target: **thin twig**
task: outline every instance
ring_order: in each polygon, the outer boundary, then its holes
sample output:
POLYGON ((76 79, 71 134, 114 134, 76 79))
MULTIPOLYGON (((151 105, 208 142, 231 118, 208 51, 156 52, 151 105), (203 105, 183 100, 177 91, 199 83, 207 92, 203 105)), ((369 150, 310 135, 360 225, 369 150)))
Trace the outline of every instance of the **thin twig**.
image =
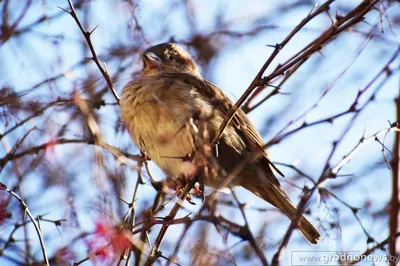
MULTIPOLYGON (((263 81, 262 77, 264 73, 269 66, 282 49, 292 38, 295 35, 310 21, 319 14, 324 12, 328 10, 330 4, 335 0, 328 0, 316 10, 312 12, 297 25, 293 30, 280 44, 276 44, 273 52, 268 59, 261 68, 258 73, 249 86, 236 103, 229 110, 217 131, 213 140, 210 146, 214 147, 222 135, 226 127, 232 119, 237 111, 244 102, 257 87, 264 84, 268 84, 268 82, 263 81)), ((272 81, 272 78, 268 79, 272 81)))
MULTIPOLYGON (((118 104, 120 104, 120 99, 114 87, 113 86, 112 81, 109 75, 107 68, 102 66, 98 58, 90 37, 97 27, 96 27, 91 31, 90 32, 85 30, 82 25, 78 17, 73 4, 72 4, 71 0, 68 0, 69 5, 72 11, 68 11, 62 8, 60 8, 72 16, 77 24, 79 28, 84 36, 87 43, 91 52, 93 61, 94 61, 99 69, 112 93, 118 104)), ((105 63, 104 66, 106 66, 105 63)))
POLYGON ((386 134, 390 132, 400 132, 400 128, 396 125, 393 126, 387 129, 379 131, 367 138, 362 137, 357 145, 341 160, 332 168, 331 172, 333 175, 337 175, 337 174, 341 168, 351 160, 358 152, 361 149, 366 145, 374 141, 382 135, 386 134))
MULTIPOLYGON (((151 266, 161 255, 161 251, 159 250, 159 246, 160 246, 162 242, 166 232, 169 226, 169 224, 164 224, 161 229, 156 239, 152 248, 149 256, 144 264, 144 266, 151 266)), ((166 218, 169 219, 174 219, 187 195, 188 195, 190 191, 194 185, 197 181, 196 177, 189 182, 188 182, 184 188, 182 193, 178 200, 173 207, 169 214, 166 218)))
POLYGON ((21 197, 13 191, 9 190, 7 186, 1 182, 0 183, 0 190, 4 190, 6 191, 12 196, 18 200, 23 208, 24 212, 27 214, 34 226, 39 239, 40 244, 45 265, 50 265, 49 262, 46 251, 45 245, 42 234, 41 229, 40 229, 38 224, 33 216, 30 211, 27 205, 21 197))
POLYGON ((268 263, 263 251, 259 246, 256 241, 253 235, 250 230, 248 220, 245 213, 244 209, 244 205, 241 203, 240 202, 234 190, 231 190, 233 196, 238 205, 238 207, 240 211, 245 222, 244 227, 248 234, 247 238, 250 244, 261 261, 262 265, 264 266, 268 266, 268 263))
MULTIPOLYGON (((378 249, 381 249, 391 241, 396 241, 397 238, 400 237, 400 232, 398 232, 394 235, 390 236, 381 242, 380 242, 374 246, 365 250, 362 254, 358 256, 360 259, 366 256, 367 256, 373 252, 378 249)), ((354 260, 346 263, 348 263, 348 265, 352 265, 357 263, 361 260, 354 260)), ((398 260, 397 261, 393 261, 394 263, 398 262, 399 258, 400 257, 396 256, 393 258, 398 260)))

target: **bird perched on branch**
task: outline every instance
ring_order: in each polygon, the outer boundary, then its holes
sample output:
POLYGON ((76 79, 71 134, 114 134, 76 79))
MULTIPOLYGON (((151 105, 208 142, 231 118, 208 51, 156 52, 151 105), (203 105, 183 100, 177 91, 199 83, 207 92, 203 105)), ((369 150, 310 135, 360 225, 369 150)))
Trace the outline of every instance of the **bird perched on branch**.
POLYGON ((144 52, 143 57, 144 68, 140 78, 129 83, 124 87, 121 102, 121 113, 122 119, 131 137, 140 150, 148 156, 174 181, 188 179, 195 175, 200 176, 200 180, 207 186, 218 188, 224 180, 225 175, 241 164, 244 165, 228 185, 230 187, 241 186, 278 208, 291 219, 297 219, 297 227, 311 243, 316 244, 320 238, 320 234, 314 226, 303 216, 298 217, 297 210, 281 187, 273 172, 273 166, 266 151, 263 147, 264 143, 260 135, 242 110, 238 110, 231 121, 225 128, 215 148, 212 143, 224 118, 233 104, 220 89, 208 81, 203 79, 189 53, 174 43, 164 43, 152 47, 144 52), (258 158, 250 163, 246 163, 246 156, 252 152, 259 153, 258 158))

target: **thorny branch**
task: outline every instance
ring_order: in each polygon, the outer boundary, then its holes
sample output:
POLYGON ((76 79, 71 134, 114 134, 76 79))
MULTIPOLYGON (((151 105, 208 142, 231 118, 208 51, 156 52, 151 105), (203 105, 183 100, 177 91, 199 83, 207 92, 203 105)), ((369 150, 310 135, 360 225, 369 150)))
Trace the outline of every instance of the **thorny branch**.
POLYGON ((337 163, 331 170, 331 174, 335 176, 336 175, 338 174, 339 170, 353 158, 359 151, 361 149, 366 145, 374 141, 378 141, 380 137, 387 134, 387 133, 394 132, 400 132, 400 128, 398 126, 396 122, 394 125, 387 129, 379 131, 374 134, 368 138, 362 137, 359 142, 348 154, 344 156, 342 160, 337 163))
MULTIPOLYGON (((395 240, 400 237, 400 232, 398 232, 394 235, 390 236, 386 239, 381 242, 378 243, 372 247, 367 249, 358 257, 363 258, 361 257, 366 256, 372 253, 376 250, 379 249, 383 249, 384 246, 389 244, 391 241, 395 240)), ((347 263, 350 265, 353 265, 359 262, 359 260, 355 260, 347 263)))
MULTIPOLYGON (((163 225, 151 249, 150 255, 149 256, 146 261, 145 260, 144 266, 149 266, 154 264, 154 263, 161 255, 162 254, 159 248, 169 226, 169 224, 163 224, 163 225)), ((174 219, 181 207, 186 197, 194 185, 197 181, 197 178, 195 178, 186 184, 186 185, 183 190, 182 194, 177 201, 166 218, 167 220, 172 219, 174 219)))
POLYGON ((10 190, 9 190, 7 186, 0 182, 0 190, 4 190, 10 194, 12 196, 19 201, 24 211, 28 216, 33 224, 39 239, 43 257, 45 265, 50 265, 48 259, 44 241, 43 238, 42 232, 38 224, 38 223, 33 216, 28 208, 27 204, 25 202, 19 195, 14 192, 10 190))
POLYGON ((297 33, 310 21, 318 15, 329 10, 329 5, 335 0, 330 0, 321 5, 316 11, 312 12, 298 24, 295 28, 280 44, 276 44, 274 51, 262 67, 258 73, 249 86, 236 103, 232 107, 228 112, 225 118, 221 124, 212 143, 213 147, 218 141, 223 133, 224 130, 234 116, 236 112, 244 102, 257 87, 263 87, 268 84, 270 80, 274 77, 281 74, 274 74, 275 72, 265 79, 262 78, 264 73, 274 59, 287 43, 291 40, 293 36, 297 33))
MULTIPOLYGON (((329 163, 338 145, 343 139, 345 135, 353 124, 354 120, 361 112, 360 112, 371 100, 374 96, 376 92, 381 86, 378 85, 376 90, 369 98, 363 106, 355 114, 352 120, 350 120, 347 126, 338 140, 333 143, 331 151, 326 161, 325 166, 318 180, 313 187, 309 190, 307 194, 303 196, 300 202, 297 207, 298 211, 296 218, 297 219, 293 219, 288 230, 286 232, 282 242, 278 249, 273 258, 272 265, 278 265, 280 257, 285 247, 286 247, 294 229, 295 229, 299 218, 304 210, 307 203, 314 191, 321 186, 330 178, 335 178, 337 174, 341 167, 345 164, 363 147, 364 140, 362 137, 360 142, 353 148, 351 152, 335 165, 337 166, 330 167, 329 163)), ((374 140, 382 134, 386 134, 388 132, 399 132, 399 128, 397 123, 393 123, 390 128, 378 132, 372 136, 368 138, 368 142, 372 142, 374 140)), ((384 67, 385 72, 387 75, 391 75, 394 72, 386 70, 390 69, 390 65, 400 52, 400 46, 394 55, 384 67)), ((380 71, 371 81, 361 92, 365 91, 374 84, 377 80, 377 78, 381 75, 380 71)), ((381 83, 388 81, 385 78, 381 83)))
POLYGON ((131 163, 126 159, 130 159, 138 162, 143 161, 143 157, 139 155, 134 155, 124 152, 117 148, 104 142, 96 144, 93 139, 73 139, 61 138, 52 140, 37 146, 31 147, 19 152, 14 152, 6 154, 4 157, 0 158, 0 172, 9 161, 23 157, 28 155, 35 154, 45 149, 56 145, 69 144, 83 144, 98 145, 111 152, 117 160, 126 165, 131 165, 131 163))
POLYGON ((111 91, 118 104, 120 104, 120 99, 112 83, 112 81, 109 75, 109 73, 105 64, 104 63, 104 68, 101 64, 98 57, 93 45, 90 37, 96 28, 89 32, 84 29, 79 19, 78 18, 77 14, 71 0, 68 0, 69 5, 72 11, 68 11, 64 9, 63 10, 71 15, 74 19, 85 38, 86 41, 88 45, 92 55, 92 59, 96 64, 107 83, 107 84, 111 91))

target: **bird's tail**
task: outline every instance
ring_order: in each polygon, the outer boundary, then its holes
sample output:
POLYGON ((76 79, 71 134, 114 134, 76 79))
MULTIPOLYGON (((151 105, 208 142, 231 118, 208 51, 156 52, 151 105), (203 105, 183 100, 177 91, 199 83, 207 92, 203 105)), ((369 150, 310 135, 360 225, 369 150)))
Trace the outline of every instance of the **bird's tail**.
MULTIPOLYGON (((248 182, 251 181, 247 179, 246 182, 242 182, 242 186, 256 195, 261 198, 269 202, 275 206, 288 216, 291 220, 295 219, 297 214, 297 210, 284 191, 277 185, 271 182, 268 184, 259 183, 253 184, 248 182)), ((316 228, 302 215, 298 220, 297 228, 298 228, 311 244, 316 244, 320 239, 320 234, 316 228)))

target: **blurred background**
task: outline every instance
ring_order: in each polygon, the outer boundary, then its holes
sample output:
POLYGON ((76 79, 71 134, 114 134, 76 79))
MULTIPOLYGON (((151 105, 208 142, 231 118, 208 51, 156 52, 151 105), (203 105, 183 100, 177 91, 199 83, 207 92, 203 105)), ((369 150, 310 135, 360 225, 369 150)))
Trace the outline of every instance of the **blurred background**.
MULTIPOLYGON (((114 230, 133 212, 138 229, 149 214, 158 193, 150 181, 149 173, 141 163, 134 160, 140 156, 121 122, 119 108, 102 75, 93 60, 87 43, 74 18, 61 9, 70 10, 68 2, 59 0, 0 0, 0 172, 0 181, 24 200, 33 216, 38 217, 48 257, 53 265, 117 265, 124 250, 109 244, 119 233, 114 230), (99 134, 111 148, 107 149, 92 142, 99 134), (115 152, 127 155, 129 162, 122 162, 115 157, 115 152), (92 118, 99 128, 97 135, 87 123, 92 118), (134 209, 129 204, 138 185, 134 209)), ((273 80, 274 87, 266 87, 243 106, 266 142, 273 161, 286 176, 279 179, 292 201, 297 204, 306 188, 310 188, 359 144, 362 137, 368 138, 378 132, 387 129, 400 118, 399 94, 400 90, 399 60, 400 8, 398 1, 377 1, 360 22, 334 36, 295 70, 273 80), (280 89, 265 101, 264 97, 275 90, 280 89)), ((90 37, 101 64, 105 63, 115 89, 120 95, 124 85, 138 75, 142 68, 141 53, 150 46, 163 42, 174 41, 186 48, 197 62, 204 77, 218 86, 234 101, 239 99, 273 51, 308 14, 317 8, 314 1, 301 0, 297 1, 228 0, 222 1, 179 0, 159 1, 95 0, 91 1, 75 0, 73 4, 84 29, 90 31, 96 28, 90 37)), ((398 194, 398 165, 399 144, 393 132, 382 132, 358 150, 333 178, 326 179, 312 195, 306 207, 306 215, 321 232, 323 241, 311 247, 298 232, 294 232, 280 259, 282 265, 315 265, 297 261, 292 252, 316 251, 340 254, 345 251, 363 252, 372 247, 374 255, 399 254, 399 240, 387 240, 391 231, 398 232, 398 194)), ((162 255, 154 265, 217 265, 262 265, 259 258, 247 241, 210 222, 196 221, 180 241, 185 224, 171 225, 160 247, 162 255), (171 258, 177 245, 180 247, 175 258, 171 258)), ((35 230, 20 202, 4 190, 0 190, 0 265, 38 265, 43 259, 41 246, 35 230)), ((270 205, 239 187, 235 192, 244 207, 250 230, 270 263, 290 225, 289 219, 270 205)), ((339 0, 332 3, 328 12, 322 12, 303 27, 280 52, 265 72, 267 76, 359 5, 362 1, 339 0)), ((214 212, 239 225, 245 224, 237 203, 230 193, 219 192, 214 212)), ((162 225, 154 225, 145 233, 129 235, 130 242, 144 241, 144 249, 150 250, 162 225)), ((176 217, 193 217, 203 205, 201 199, 193 198, 195 206, 186 202, 176 217)), ((166 217, 175 202, 173 195, 169 193, 162 198, 165 202, 155 216, 166 217)), ((134 251, 129 262, 124 261, 119 265, 140 265, 148 255, 145 251, 140 259, 134 251)), ((158 181, 165 179, 164 174, 150 161, 151 176, 158 181)), ((389 265, 387 261, 364 261, 359 265, 389 265)), ((213 191, 206 188, 206 197, 213 191)))

